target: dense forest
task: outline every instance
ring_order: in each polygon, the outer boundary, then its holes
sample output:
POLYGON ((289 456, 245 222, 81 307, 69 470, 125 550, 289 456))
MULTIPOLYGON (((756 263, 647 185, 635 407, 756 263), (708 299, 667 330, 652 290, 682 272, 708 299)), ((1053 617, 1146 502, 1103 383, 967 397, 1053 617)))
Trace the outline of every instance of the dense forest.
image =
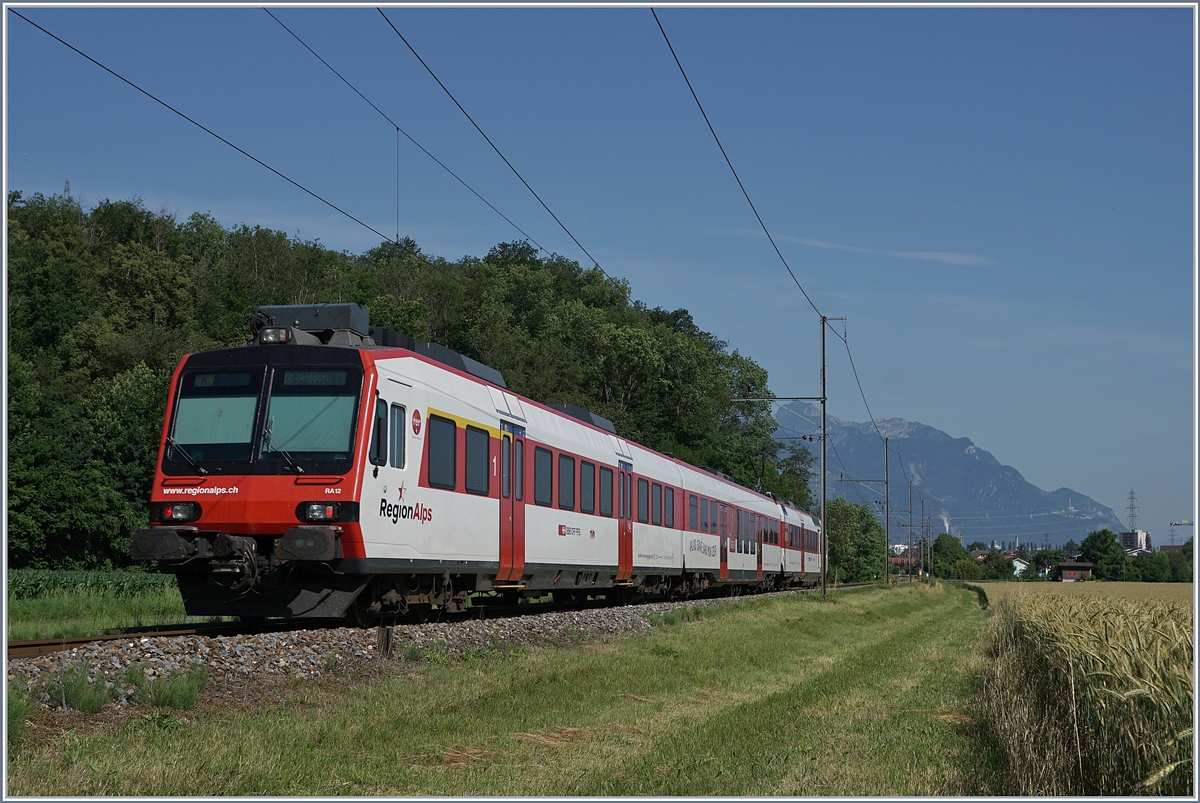
POLYGON ((792 453, 771 438, 775 428, 770 403, 737 403, 731 399, 769 396, 767 371, 695 324, 688 310, 652 308, 631 298, 630 285, 557 255, 543 256, 525 242, 499 244, 485 255, 452 261, 428 255, 407 237, 355 256, 257 226, 224 227, 209 215, 196 213, 180 223, 172 214, 150 212, 140 200, 104 201, 87 211, 69 197, 13 194, 8 197, 8 556, 10 567, 99 568, 124 566, 129 531, 147 524, 147 508, 170 373, 185 353, 245 344, 252 311, 258 305, 356 301, 369 309, 372 323, 444 345, 502 371, 510 389, 540 401, 573 403, 611 419, 622 436, 810 507, 811 453, 801 448, 792 453))

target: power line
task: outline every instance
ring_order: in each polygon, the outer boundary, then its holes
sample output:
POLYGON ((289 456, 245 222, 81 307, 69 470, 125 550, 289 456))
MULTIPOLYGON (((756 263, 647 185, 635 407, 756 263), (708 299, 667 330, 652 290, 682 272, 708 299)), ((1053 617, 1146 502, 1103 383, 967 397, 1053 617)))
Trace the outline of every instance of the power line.
POLYGON ((819 316, 821 313, 800 283, 781 252, 759 214, 718 137, 683 67, 655 11, 651 8, 651 12, 686 83, 705 121, 736 181, 773 248, 783 263, 789 274, 810 305, 819 316))
POLYGON ((257 158, 182 112, 178 110, 134 83, 13 9, 10 7, 9 11, 60 43, 151 99, 237 151, 281 178, 387 241, 391 239, 374 228, 257 158))
POLYGON ((579 248, 610 281, 614 281, 577 239, 533 189, 474 120, 427 64, 381 9, 377 8, 378 12, 401 40, 408 48, 476 129, 535 198, 579 248))
MULTIPOLYGON (((518 231, 527 240, 537 246, 541 252, 549 254, 541 245, 500 211, 410 135, 360 91, 268 9, 263 10, 324 65, 395 128, 398 136, 402 134, 411 142, 467 189, 518 231)), ((399 185, 399 145, 397 140, 397 194, 399 185)), ((398 196, 397 198, 397 217, 398 215, 398 196)), ((397 223, 397 240, 398 238, 398 221, 397 223)))

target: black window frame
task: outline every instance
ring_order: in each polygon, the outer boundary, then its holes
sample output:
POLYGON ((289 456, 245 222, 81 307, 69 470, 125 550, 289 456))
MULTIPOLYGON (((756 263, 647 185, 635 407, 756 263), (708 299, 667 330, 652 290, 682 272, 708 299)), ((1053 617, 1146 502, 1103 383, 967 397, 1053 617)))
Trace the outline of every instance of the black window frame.
POLYGON ((464 488, 467 493, 485 496, 490 495, 490 434, 484 429, 467 424, 465 431, 464 488), (478 484, 482 477, 482 487, 478 484))
POLYGON ((428 449, 428 466, 427 477, 431 487, 454 491, 457 487, 457 425, 454 420, 430 413, 426 424, 428 449), (437 467, 437 473, 435 476, 435 457, 438 457, 438 450, 444 448, 441 440, 446 432, 447 424, 451 433, 448 471, 444 469, 443 462, 440 458, 437 467), (445 481, 442 477, 449 477, 449 482, 445 481))
POLYGON ((546 507, 553 506, 554 497, 553 490, 553 474, 554 470, 553 451, 540 447, 535 447, 535 477, 534 500, 535 504, 546 507), (543 456, 545 456, 545 471, 543 474, 543 456))
POLYGON ((524 438, 515 438, 514 448, 515 447, 513 479, 514 479, 514 496, 517 501, 523 501, 524 469, 524 438))
POLYGON ((664 486, 664 498, 663 502, 664 522, 664 526, 670 528, 674 528, 674 488, 670 486, 664 486))
POLYGON ((649 506, 650 484, 648 479, 642 478, 638 478, 637 491, 637 507, 638 521, 641 523, 648 523, 649 519, 649 506))
POLYGON ((596 467, 594 463, 581 460, 579 472, 579 511, 586 514, 595 514, 595 484, 596 467))
POLYGON ((574 457, 565 453, 558 453, 558 509, 575 511, 575 473, 576 461, 574 457))
POLYGON ((612 517, 613 511, 613 470, 605 466, 600 466, 599 471, 599 515, 606 517, 612 517), (607 482, 605 482, 605 476, 607 473, 607 482))
POLYGON ((501 492, 502 498, 507 499, 511 496, 511 486, 512 474, 511 465, 513 448, 511 435, 505 431, 501 438, 501 492))
POLYGON ((387 464, 388 441, 387 436, 388 403, 381 398, 377 398, 374 411, 368 455, 369 462, 373 465, 382 466, 387 464))
POLYGON ((660 483, 654 482, 651 487, 651 523, 655 526, 662 526, 662 521, 663 487, 660 483))
POLYGON ((689 502, 688 525, 689 529, 693 531, 699 531, 698 497, 695 495, 689 495, 689 502))
POLYGON ((404 426, 407 421, 407 411, 406 406, 395 403, 391 403, 389 411, 390 420, 389 449, 388 462, 391 467, 402 470, 406 467, 406 456, 405 431, 404 426))

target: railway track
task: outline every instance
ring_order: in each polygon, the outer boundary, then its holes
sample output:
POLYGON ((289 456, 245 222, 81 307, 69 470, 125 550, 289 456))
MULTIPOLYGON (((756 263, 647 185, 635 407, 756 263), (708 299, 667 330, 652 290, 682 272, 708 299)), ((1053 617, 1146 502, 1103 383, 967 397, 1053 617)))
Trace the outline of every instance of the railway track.
MULTIPOLYGON (((144 637, 206 636, 213 637, 335 628, 353 626, 346 619, 304 619, 255 622, 228 622, 191 625, 170 625, 129 628, 119 633, 54 639, 10 641, 6 644, 8 660, 33 657, 62 652, 99 642, 122 641, 144 637)), ((470 619, 493 619, 537 614, 565 610, 584 610, 614 606, 611 602, 604 600, 592 600, 565 606, 551 602, 514 605, 481 605, 458 612, 436 614, 430 621, 454 622, 470 619)), ((856 583, 837 586, 842 589, 861 588, 875 583, 856 583)), ((390 624, 405 624, 419 620, 400 618, 393 622, 380 624, 381 629, 390 624)), ((384 637, 381 630, 381 645, 384 637)))

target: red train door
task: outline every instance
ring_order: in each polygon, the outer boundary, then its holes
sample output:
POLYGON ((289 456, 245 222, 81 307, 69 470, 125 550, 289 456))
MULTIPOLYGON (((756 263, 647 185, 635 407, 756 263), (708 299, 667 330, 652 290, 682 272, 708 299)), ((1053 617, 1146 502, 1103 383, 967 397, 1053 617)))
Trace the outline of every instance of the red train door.
POLYGON ((618 571, 616 577, 616 582, 630 582, 632 574, 633 542, 633 483, 631 471, 632 465, 623 461, 619 461, 619 481, 620 485, 618 545, 618 571))
POLYGON ((719 577, 726 580, 729 576, 728 561, 727 517, 727 510, 725 506, 720 505, 719 528, 720 550, 720 564, 719 577))
POLYGON ((756 539, 757 557, 756 577, 760 580, 763 576, 763 552, 764 534, 766 527, 766 521, 762 516, 757 516, 757 535, 756 539))
POLYGON ((498 582, 518 582, 522 577, 525 560, 525 505, 524 501, 525 449, 524 429, 502 421, 501 426, 501 480, 499 536, 499 566, 496 578, 498 582))

